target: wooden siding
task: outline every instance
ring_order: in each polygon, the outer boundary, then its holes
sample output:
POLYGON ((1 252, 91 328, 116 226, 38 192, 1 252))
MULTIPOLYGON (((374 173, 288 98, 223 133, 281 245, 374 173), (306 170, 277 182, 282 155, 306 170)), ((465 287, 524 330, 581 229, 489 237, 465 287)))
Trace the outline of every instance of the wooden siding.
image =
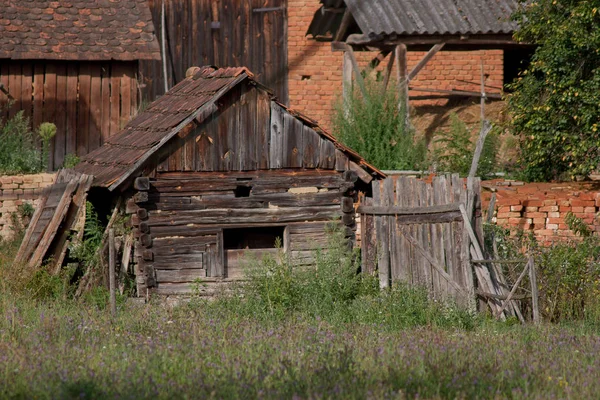
POLYGON ((329 140, 316 132, 275 102, 270 99, 266 92, 247 85, 234 87, 219 104, 219 111, 194 131, 174 142, 167 151, 167 158, 157 167, 157 172, 196 171, 247 171, 268 169, 291 168, 322 169, 343 171, 348 169, 348 157, 335 149, 335 145, 329 140))
POLYGON ((190 284, 197 278, 239 279, 243 277, 244 260, 250 256, 259 257, 268 253, 273 254, 275 249, 224 249, 223 229, 243 227, 285 227, 283 247, 299 265, 311 261, 312 250, 325 247, 327 238, 325 225, 334 219, 342 216, 342 200, 345 193, 355 185, 345 180, 343 174, 336 171, 283 169, 266 171, 217 173, 179 172, 159 173, 151 180, 146 202, 138 205, 145 210, 135 216, 133 221, 140 235, 148 235, 142 248, 137 253, 144 255, 139 260, 138 277, 151 275, 158 294, 189 293, 191 289, 190 284), (236 189, 240 187, 248 187, 250 191, 247 197, 236 197, 236 189))
POLYGON ((137 62, 73 62, 37 61, 22 61, 0 60, 0 79, 14 99, 12 106, 8 108, 9 98, 0 92, 0 118, 11 117, 21 110, 30 120, 33 128, 37 128, 42 122, 54 122, 57 127, 57 133, 52 141, 49 157, 49 169, 56 170, 62 165, 67 154, 82 156, 101 146, 107 138, 115 134, 137 113, 138 105, 137 62))
MULTIPOLYGON (((246 66, 253 71, 258 81, 274 89, 276 95, 283 103, 288 104, 287 59, 287 0, 165 0, 167 71, 169 88, 182 81, 188 68, 192 66, 213 65, 224 67, 246 66)), ((164 93, 163 67, 161 61, 141 61, 140 70, 145 87, 142 90, 145 100, 152 101, 164 93)), ((149 2, 159 42, 162 40, 161 15, 162 0, 150 0, 149 2)))

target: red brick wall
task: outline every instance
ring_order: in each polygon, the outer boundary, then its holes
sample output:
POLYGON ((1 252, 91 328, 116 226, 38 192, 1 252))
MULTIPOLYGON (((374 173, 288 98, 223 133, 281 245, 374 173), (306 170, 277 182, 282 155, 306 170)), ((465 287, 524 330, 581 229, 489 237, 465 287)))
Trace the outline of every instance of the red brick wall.
POLYGON ((55 174, 45 173, 44 174, 30 175, 0 176, 0 238, 7 238, 12 234, 11 223, 11 214, 18 211, 18 207, 24 203, 31 203, 35 206, 43 188, 52 184, 55 178, 55 174))
MULTIPOLYGON (((319 7, 318 0, 288 0, 288 42, 289 88, 290 105, 322 123, 327 129, 331 129, 331 115, 334 102, 341 92, 342 86, 342 52, 332 53, 330 43, 317 42, 305 36, 307 30, 315 12, 319 7)), ((433 58, 412 83, 412 85, 426 88, 472 90, 479 91, 481 57, 484 57, 485 73, 489 75, 486 83, 492 87, 503 87, 503 52, 499 50, 468 52, 440 52, 433 58), (457 81, 458 80, 475 82, 475 85, 457 81)), ((377 53, 357 53, 361 67, 365 67, 377 53)), ((409 52, 409 70, 424 56, 425 52, 409 52)), ((491 92, 499 92, 499 89, 487 88, 491 92)), ((414 92, 415 96, 425 94, 421 92, 414 92)))
POLYGON ((499 225, 508 228, 522 229, 526 231, 532 231, 538 240, 546 246, 555 241, 575 237, 574 233, 568 229, 565 219, 568 212, 572 212, 575 216, 580 218, 596 232, 600 232, 600 223, 596 216, 600 208, 600 182, 536 183, 527 183, 512 181, 497 180, 482 182, 483 212, 487 211, 492 194, 495 190, 497 198, 493 221, 499 225))

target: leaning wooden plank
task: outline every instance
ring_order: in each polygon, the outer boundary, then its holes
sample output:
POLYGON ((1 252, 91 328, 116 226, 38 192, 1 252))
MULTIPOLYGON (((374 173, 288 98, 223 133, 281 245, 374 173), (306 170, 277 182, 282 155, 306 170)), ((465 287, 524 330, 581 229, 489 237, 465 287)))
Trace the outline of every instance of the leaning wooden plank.
POLYGON ((42 214, 42 212, 50 194, 52 186, 46 187, 43 191, 36 209, 32 217, 21 244, 13 263, 18 264, 24 263, 29 257, 28 250, 30 241, 32 240, 33 234, 34 231, 42 214))
POLYGON ((36 267, 42 263, 44 256, 56 234, 59 226, 63 220, 69 208, 71 201, 72 195, 78 185, 78 182, 70 182, 67 186, 58 205, 50 222, 45 229, 44 233, 40 242, 28 263, 29 267, 36 267))
POLYGON ((443 267, 439 265, 438 261, 433 258, 429 252, 424 249, 421 245, 408 231, 405 227, 400 227, 399 230, 402 234, 414 247, 437 271, 445 280, 459 292, 464 294, 468 296, 470 294, 457 283, 453 279, 444 269, 443 267))
MULTIPOLYGON (((480 264, 474 264, 477 278, 483 291, 498 295, 502 294, 497 285, 493 281, 487 268, 484 267, 480 264)), ((469 235, 472 245, 472 253, 476 256, 472 258, 483 259, 483 254, 471 225, 465 209, 463 205, 459 206, 464 219, 464 225, 469 235)), ((503 313, 498 311, 500 310, 500 306, 497 301, 490 299, 488 302, 495 316, 497 314, 501 317, 505 317, 503 313)))
POLYGON ((65 221, 60 232, 57 236, 51 249, 48 253, 50 258, 52 258, 53 267, 50 268, 55 274, 59 272, 63 262, 73 229, 78 220, 80 220, 81 214, 85 212, 85 206, 87 198, 87 193, 91 186, 93 180, 93 176, 87 175, 81 175, 78 181, 78 186, 66 216, 65 221))

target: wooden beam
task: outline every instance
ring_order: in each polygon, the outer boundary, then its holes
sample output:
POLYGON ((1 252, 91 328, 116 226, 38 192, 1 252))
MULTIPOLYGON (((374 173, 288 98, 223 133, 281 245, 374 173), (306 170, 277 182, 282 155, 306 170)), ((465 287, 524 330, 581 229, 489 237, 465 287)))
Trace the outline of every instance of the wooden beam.
POLYGON ((350 56, 348 52, 343 52, 343 58, 342 81, 343 91, 342 96, 343 94, 344 109, 347 118, 349 103, 352 97, 353 86, 352 83, 352 62, 350 56))
MULTIPOLYGON (((410 91, 425 92, 440 93, 458 96, 463 96, 480 97, 482 93, 478 92, 455 90, 446 90, 430 88, 414 87, 409 88, 410 91)), ((486 93, 486 98, 495 99, 502 99, 502 95, 498 94, 490 93, 486 93)))
POLYGON ((538 298, 538 291, 536 275, 535 267, 533 258, 531 255, 529 264, 530 268, 530 275, 532 298, 532 316, 534 324, 539 324, 541 321, 539 310, 538 298))
POLYGON ((373 177, 361 167, 353 161, 349 161, 349 166, 351 171, 355 172, 358 176, 358 178, 362 180, 364 183, 369 184, 373 179, 373 177))
POLYGON ((487 45, 505 46, 510 45, 529 45, 526 43, 521 43, 515 42, 510 34, 497 34, 493 35, 489 34, 469 35, 411 35, 401 36, 394 39, 390 39, 383 35, 351 34, 346 39, 346 44, 354 46, 374 46, 378 47, 402 44, 409 45, 434 45, 443 42, 447 45, 451 44, 472 45, 476 46, 487 45))
POLYGON ((460 203, 452 203, 452 204, 411 208, 392 206, 382 207, 384 206, 361 206, 357 208, 359 213, 374 215, 411 215, 432 214, 436 214, 460 211, 460 203))
POLYGON ((486 136, 488 135, 492 128, 492 126, 489 122, 485 121, 481 129, 472 161, 470 171, 468 176, 472 178, 475 177, 478 167, 479 162, 485 141, 486 136))
POLYGON ((365 84, 357 61, 354 54, 352 47, 348 46, 345 48, 347 49, 345 54, 347 54, 351 63, 354 74, 355 79, 358 84, 362 94, 367 102, 369 101, 368 93, 367 93, 365 84))
POLYGON ((409 127, 409 102, 407 62, 407 48, 405 44, 401 43, 396 46, 395 53, 397 68, 397 75, 399 95, 399 107, 400 112, 404 113, 406 127, 409 127))
POLYGON ((352 15, 349 10, 346 9, 342 18, 342 20, 334 38, 334 41, 342 41, 353 18, 352 15))
POLYGON ((408 75, 408 80, 410 81, 414 79, 418 74, 426 65, 445 45, 445 43, 440 43, 434 45, 429 51, 419 62, 410 72, 408 75))
POLYGON ((390 78, 394 63, 395 59, 395 50, 393 50, 389 56, 388 64, 387 64, 385 72, 383 84, 382 89, 382 95, 383 97, 386 93, 390 78))

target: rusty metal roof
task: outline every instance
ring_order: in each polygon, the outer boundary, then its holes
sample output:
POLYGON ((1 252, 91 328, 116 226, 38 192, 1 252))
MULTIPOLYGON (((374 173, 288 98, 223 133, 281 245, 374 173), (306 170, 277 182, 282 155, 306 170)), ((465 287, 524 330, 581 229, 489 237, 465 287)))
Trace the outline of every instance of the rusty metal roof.
POLYGON ((0 0, 0 58, 21 59, 97 60, 123 60, 160 59, 160 52, 149 7, 146 0, 80 0, 58 1, 34 0, 0 0))
MULTIPOLYGON (((398 36, 417 35, 459 35, 482 34, 512 34, 518 25, 515 21, 510 21, 510 17, 519 5, 519 1, 514 0, 362 0, 345 0, 345 4, 363 33, 367 35, 390 35, 394 34, 398 36)), ((330 12, 326 10, 333 5, 339 5, 333 0, 322 0, 323 7, 316 13, 308 33, 315 37, 328 35, 338 29, 334 24, 339 24, 339 12, 330 12)))
MULTIPOLYGON (((193 121, 202 122, 217 109, 215 103, 237 85, 246 80, 254 81, 252 73, 246 67, 217 69, 213 67, 200 67, 190 76, 182 81, 161 97, 155 101, 145 110, 127 124, 124 129, 106 141, 101 147, 86 155, 75 169, 81 173, 94 176, 94 186, 107 188, 112 191, 117 188, 130 177, 151 162, 157 162, 150 157, 193 121)), ((334 137, 318 126, 315 121, 282 105, 291 114, 329 140, 352 160, 372 173, 384 176, 380 171, 366 162, 360 155, 337 141, 334 137)))

